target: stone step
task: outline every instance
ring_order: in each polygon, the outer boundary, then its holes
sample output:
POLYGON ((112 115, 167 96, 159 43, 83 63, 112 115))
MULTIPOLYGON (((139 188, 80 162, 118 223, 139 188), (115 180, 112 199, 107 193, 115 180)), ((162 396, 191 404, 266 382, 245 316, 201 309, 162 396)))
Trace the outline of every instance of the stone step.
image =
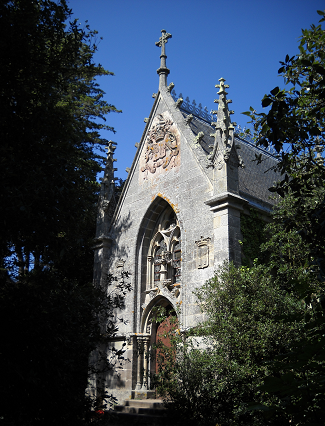
POLYGON ((142 408, 162 409, 165 409, 163 400, 159 399, 150 399, 136 400, 133 399, 129 400, 125 400, 123 406, 142 408))
POLYGON ((155 408, 157 409, 151 408, 146 408, 127 406, 115 406, 114 409, 115 412, 124 413, 140 414, 149 415, 162 415, 165 413, 165 409, 161 408, 155 408))
POLYGON ((123 404, 115 406, 113 412, 111 416, 111 423, 114 424, 143 425, 164 425, 165 421, 166 409, 162 400, 152 399, 151 400, 147 399, 148 400, 126 400, 123 404))

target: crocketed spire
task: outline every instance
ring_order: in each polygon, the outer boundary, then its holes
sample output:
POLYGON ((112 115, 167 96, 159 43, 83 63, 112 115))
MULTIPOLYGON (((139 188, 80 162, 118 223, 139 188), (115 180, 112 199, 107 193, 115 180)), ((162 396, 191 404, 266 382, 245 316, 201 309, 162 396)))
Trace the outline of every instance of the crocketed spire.
POLYGON ((234 143, 234 131, 236 124, 231 122, 230 115, 235 113, 233 111, 228 109, 228 104, 232 102, 226 98, 227 93, 225 89, 230 87, 225 82, 224 78, 219 79, 220 84, 218 84, 214 87, 219 88, 218 94, 220 98, 213 101, 218 104, 218 111, 212 111, 212 114, 217 114, 217 121, 210 124, 215 127, 216 131, 212 136, 215 138, 213 149, 207 160, 207 167, 214 167, 216 159, 220 162, 222 156, 224 161, 227 162, 229 158, 232 147, 234 143))

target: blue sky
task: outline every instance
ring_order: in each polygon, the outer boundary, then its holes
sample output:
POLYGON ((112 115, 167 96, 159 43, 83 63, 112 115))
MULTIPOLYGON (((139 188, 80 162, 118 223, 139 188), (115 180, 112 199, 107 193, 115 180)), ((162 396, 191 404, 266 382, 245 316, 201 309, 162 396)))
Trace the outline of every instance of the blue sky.
POLYGON ((223 76, 229 85, 228 96, 233 102, 231 107, 235 112, 231 119, 244 127, 248 118, 240 113, 247 110, 251 106, 260 111, 262 96, 276 86, 284 86, 283 79, 278 76, 279 61, 284 60, 286 54, 293 55, 298 52, 298 42, 302 29, 318 23, 318 15, 316 11, 325 9, 325 2, 321 0, 199 0, 70 0, 69 4, 82 26, 87 19, 91 29, 96 29, 102 38, 94 59, 116 75, 103 77, 98 80, 101 87, 106 93, 105 99, 124 112, 120 114, 108 114, 106 123, 115 128, 116 134, 105 132, 103 136, 118 143, 115 154, 117 171, 115 175, 124 179, 128 176, 124 169, 131 166, 136 150, 134 144, 140 141, 145 125, 144 118, 148 117, 153 103, 152 93, 158 91, 158 76, 156 72, 160 63, 160 49, 154 45, 164 29, 173 35, 166 45, 167 67, 171 70, 167 81, 175 83, 175 91, 207 107, 209 111, 217 107, 213 101, 216 97, 218 79, 223 76))

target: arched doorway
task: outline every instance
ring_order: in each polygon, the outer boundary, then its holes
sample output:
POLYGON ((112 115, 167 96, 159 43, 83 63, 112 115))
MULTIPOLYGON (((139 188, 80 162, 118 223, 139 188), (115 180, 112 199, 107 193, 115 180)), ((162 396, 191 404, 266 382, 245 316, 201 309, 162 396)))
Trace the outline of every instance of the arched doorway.
MULTIPOLYGON (((143 314, 143 321, 142 326, 143 332, 137 335, 137 377, 136 390, 144 392, 154 391, 155 387, 155 376, 161 369, 169 347, 172 351, 170 340, 171 335, 178 324, 178 320, 175 308, 170 300, 162 296, 158 296, 152 301, 143 314)), ((168 362, 173 358, 168 355, 168 362)))

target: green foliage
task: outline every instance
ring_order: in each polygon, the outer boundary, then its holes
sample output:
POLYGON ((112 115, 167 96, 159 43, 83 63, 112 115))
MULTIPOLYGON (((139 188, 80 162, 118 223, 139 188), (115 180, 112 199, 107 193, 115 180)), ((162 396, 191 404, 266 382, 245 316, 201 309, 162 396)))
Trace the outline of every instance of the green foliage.
MULTIPOLYGON (((282 370, 281 376, 274 373, 268 377, 262 389, 281 398, 283 412, 290 416, 293 424, 304 424, 323 425, 325 420, 323 412, 325 371, 324 346, 324 324, 325 240, 325 193, 324 188, 325 168, 324 164, 325 108, 325 32, 321 23, 325 21, 325 12, 317 11, 321 18, 319 26, 312 25, 309 30, 303 30, 299 46, 299 54, 291 57, 287 55, 279 70, 289 89, 274 88, 262 101, 262 107, 269 107, 268 112, 258 113, 252 108, 246 114, 250 116, 254 125, 256 142, 263 146, 273 145, 279 154, 279 168, 283 174, 283 179, 273 190, 286 199, 275 213, 275 223, 269 227, 271 238, 264 247, 271 253, 271 263, 275 280, 289 291, 294 291, 308 307, 304 316, 306 325, 299 341, 291 344, 288 352, 276 358, 273 364, 274 372, 282 370)), ((302 320, 302 315, 296 315, 290 320, 297 321, 302 320)))
POLYGON ((102 169, 100 153, 107 141, 99 137, 102 129, 112 129, 105 124, 105 114, 118 110, 103 99, 104 94, 96 82, 96 77, 113 74, 93 62, 93 55, 96 50, 96 32, 71 20, 72 14, 65 0, 7 0, 0 3, 0 48, 1 52, 0 75, 0 141, 1 208, 0 249, 0 309, 2 326, 1 397, 0 421, 12 425, 80 425, 89 406, 85 396, 88 372, 88 356, 105 334, 115 332, 116 325, 106 318, 112 306, 123 303, 123 293, 118 290, 108 298, 91 286, 93 263, 92 240, 95 234, 96 206, 99 188, 95 175, 102 169), (104 316, 109 323, 104 333, 99 329, 98 318, 104 316))
POLYGON ((123 191, 124 185, 126 181, 120 178, 118 178, 115 182, 115 196, 116 202, 118 202, 121 195, 123 191))
MULTIPOLYGON (((66 240, 57 236, 68 235, 76 240, 84 233, 84 219, 96 203, 96 173, 101 170, 95 148, 103 146, 107 141, 100 138, 99 131, 108 127, 97 119, 104 119, 105 114, 116 109, 103 100, 103 93, 95 80, 96 76, 110 74, 102 66, 94 64, 92 58, 96 48, 95 40, 96 32, 81 28, 76 20, 66 24, 72 15, 64 0, 58 2, 43 0, 36 2, 31 0, 21 1, 3 1, 0 6, 1 50, 0 78, 2 82, 0 92, 0 110, 2 119, 0 125, 1 215, 3 223, 0 233, 0 259, 12 259, 14 253, 16 270, 11 272, 22 274, 31 267, 31 262, 40 268, 57 258, 70 248, 66 240), (61 249, 50 253, 48 247, 54 245, 61 249)), ((5 270, 7 265, 1 265, 5 270)))
POLYGON ((261 219, 259 214, 254 210, 250 208, 249 215, 243 214, 241 216, 241 227, 242 239, 240 243, 242 247, 242 266, 252 266, 255 259, 259 259, 262 263, 265 257, 261 251, 260 247, 263 242, 265 242, 266 237, 265 230, 265 222, 261 219))
MULTIPOLYGON (((293 291, 306 301, 308 296, 313 293, 316 294, 321 291, 315 268, 310 268, 310 256, 311 246, 301 235, 299 222, 295 227, 292 226, 288 227, 287 224, 297 220, 296 211, 296 197, 290 192, 284 198, 280 200, 273 212, 273 221, 267 225, 266 230, 269 236, 268 240, 261 247, 261 251, 269 254, 269 264, 272 269, 274 278, 281 286, 289 291, 293 291)), ((324 188, 320 188, 314 187, 314 197, 309 196, 305 203, 305 210, 312 208, 322 202, 325 192, 324 188)), ((308 226, 312 226, 309 222, 308 226)))
MULTIPOLYGON (((264 266, 255 264, 253 268, 242 267, 238 269, 231 264, 221 267, 213 278, 206 283, 197 295, 207 319, 204 323, 182 335, 175 332, 172 337, 174 350, 176 351, 176 361, 165 364, 160 376, 160 385, 159 392, 164 392, 173 401, 172 408, 178 414, 180 423, 208 425, 229 425, 238 424, 256 425, 275 424, 268 417, 268 412, 256 414, 248 411, 249 402, 256 400, 261 404, 269 403, 273 405, 279 404, 278 398, 270 396, 259 389, 264 379, 270 372, 270 363, 276 355, 286 352, 290 344, 300 336, 303 325, 303 320, 299 322, 286 322, 286 316, 304 313, 304 307, 297 298, 289 294, 274 284, 269 270, 264 266)), ((282 413, 276 413, 277 423, 288 421, 282 413)))
MULTIPOLYGON (((276 356, 270 368, 270 373, 261 389, 277 396, 281 401, 281 411, 284 411, 294 424, 311 424, 320 425, 324 423, 324 417, 322 408, 324 404, 324 388, 325 366, 323 350, 324 344, 324 310, 322 304, 323 285, 318 278, 317 264, 311 267, 310 260, 311 245, 301 236, 299 222, 296 227, 285 228, 286 223, 296 219, 296 200, 291 192, 279 203, 273 216, 275 220, 267 226, 270 236, 269 240, 262 246, 262 250, 267 250, 270 255, 270 264, 274 281, 283 289, 289 292, 294 292, 299 300, 307 306, 305 310, 287 318, 287 321, 301 321, 305 323, 300 338, 296 341, 291 343, 287 351, 280 355, 276 356)), ((321 202, 324 196, 324 188, 314 187, 314 197, 308 196, 305 206, 306 211, 321 202)), ((271 413, 278 411, 278 408, 267 406, 271 413)))

